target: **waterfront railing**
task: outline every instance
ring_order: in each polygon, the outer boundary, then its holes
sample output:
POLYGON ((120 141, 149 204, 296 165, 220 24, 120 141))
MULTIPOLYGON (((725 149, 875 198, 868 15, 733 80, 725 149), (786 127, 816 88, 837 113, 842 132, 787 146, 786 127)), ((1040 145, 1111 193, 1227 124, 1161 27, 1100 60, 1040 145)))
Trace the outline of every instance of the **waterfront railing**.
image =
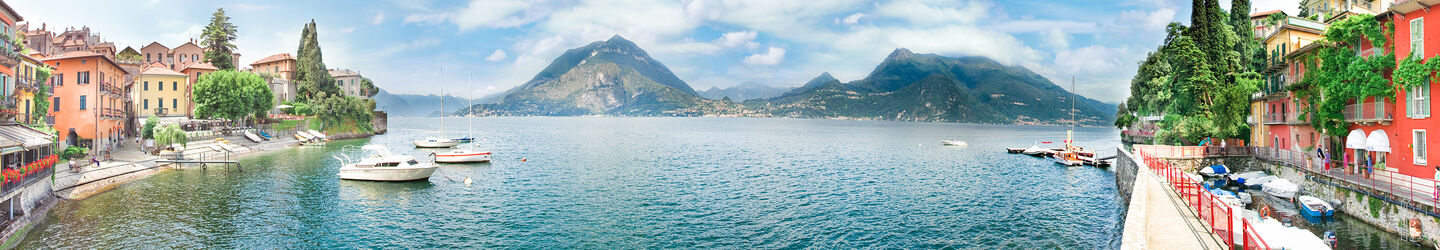
MULTIPOLYGON (((1266 147, 1237 146, 1229 147, 1176 146, 1152 145, 1134 145, 1135 150, 1147 152, 1155 157, 1166 159, 1195 159, 1211 157, 1242 156, 1251 157, 1300 170, 1308 174, 1323 177, 1328 181, 1339 182, 1330 184, 1339 185, 1343 184, 1352 187, 1362 187, 1374 191, 1376 196, 1391 199, 1402 205, 1427 205, 1435 208, 1440 202, 1440 188, 1436 188, 1437 180, 1408 175, 1398 172, 1396 168, 1386 167, 1383 160, 1360 160, 1361 163, 1322 158, 1318 152, 1301 151, 1266 147)), ((1425 212, 1431 209, 1416 209, 1425 212)), ((1333 155, 1327 158, 1337 158, 1333 155)))
MULTIPOLYGON (((1240 214, 1241 210, 1227 204, 1216 195, 1205 189, 1200 180, 1190 177, 1185 171, 1175 167, 1168 161, 1163 161, 1148 151, 1156 147, 1141 147, 1137 144, 1135 150, 1145 162, 1146 167, 1160 175, 1188 206, 1192 208, 1205 226, 1210 227, 1211 233, 1220 234, 1221 239, 1224 239, 1227 249, 1236 249, 1236 243, 1240 244, 1240 249, 1271 249, 1254 230, 1254 226, 1240 214), (1236 237, 1241 237, 1237 242, 1236 237)), ((1202 153, 1205 149, 1197 149, 1202 153)), ((1188 151, 1181 150, 1181 154, 1188 151)))
MULTIPOLYGON (((1202 186, 1201 181, 1195 179, 1178 168, 1148 151, 1156 149, 1167 149, 1163 147, 1147 147, 1151 145, 1135 145, 1135 150, 1148 168, 1164 178, 1169 185, 1195 213, 1212 232, 1219 235, 1225 242, 1227 248, 1234 249, 1238 242, 1240 249, 1269 249, 1268 245, 1256 232, 1251 222, 1240 214, 1242 210, 1230 206, 1202 186)), ((1206 150, 1199 147, 1188 149, 1183 148, 1177 151, 1169 151, 1166 153, 1195 154, 1203 155, 1206 150)), ((1220 150, 1216 153, 1225 153, 1229 150, 1220 150)))

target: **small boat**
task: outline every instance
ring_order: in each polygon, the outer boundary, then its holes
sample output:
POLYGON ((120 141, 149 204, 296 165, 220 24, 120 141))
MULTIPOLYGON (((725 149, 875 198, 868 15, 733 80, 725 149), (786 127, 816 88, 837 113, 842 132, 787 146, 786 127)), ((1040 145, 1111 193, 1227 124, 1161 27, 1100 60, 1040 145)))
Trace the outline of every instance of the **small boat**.
POLYGON ((329 140, 327 136, 326 135, 315 130, 312 129, 308 131, 312 136, 318 138, 316 139, 328 141, 329 140))
POLYGON ((1053 157, 1057 163, 1062 165, 1069 166, 1078 166, 1083 165, 1085 161, 1079 153, 1071 151, 1061 151, 1056 153, 1055 153, 1053 157))
POLYGON ((1262 185, 1262 191, 1273 196, 1284 198, 1293 198, 1299 189, 1299 186, 1285 179, 1277 179, 1262 185))
POLYGON ((1024 154, 1034 156, 1041 156, 1046 153, 1050 151, 1051 150, 1041 148, 1036 145, 1033 145, 1021 152, 1024 154))
MULTIPOLYGON (((341 180, 387 181, 408 181, 428 179, 437 169, 439 165, 431 164, 422 164, 410 156, 390 154, 387 148, 379 145, 367 145, 361 148, 371 154, 355 163, 347 163, 339 169, 338 175, 341 180)), ((341 160, 343 164, 346 160, 341 160)))
POLYGON ((1027 149, 1025 148, 1006 148, 1007 153, 1014 154, 1021 153, 1025 151, 1027 149))
POLYGON ((461 163, 484 162, 490 162, 491 158, 491 153, 474 150, 462 149, 458 149, 448 152, 433 153, 434 161, 440 163, 461 163))
POLYGON ((942 144, 946 146, 962 146, 960 147, 968 146, 968 143, 965 142, 960 140, 942 140, 942 144))
POLYGON ((469 143, 473 142, 475 138, 470 136, 466 136, 457 138, 452 138, 449 140, 455 141, 461 143, 469 143))
POLYGON ((1241 207, 1246 203, 1240 196, 1233 192, 1217 188, 1208 190, 1218 198, 1227 204, 1232 206, 1241 207))
POLYGON ((264 139, 253 133, 246 130, 243 134, 246 138, 252 141, 252 142, 259 143, 264 141, 264 139))
POLYGON ((263 131, 257 131, 259 135, 267 140, 271 140, 275 138, 263 131))
POLYGON ((1300 212, 1305 215, 1312 218, 1328 219, 1334 217, 1334 207, 1329 203, 1317 197, 1301 195, 1297 199, 1301 206, 1300 212))
POLYGON ((1258 188, 1265 184, 1275 180, 1280 179, 1275 176, 1264 176, 1251 179, 1247 179, 1241 178, 1239 182, 1242 185, 1252 188, 1258 188))
POLYGON ((1210 165, 1212 166, 1205 167, 1200 169, 1199 172, 1201 175, 1210 176, 1217 176, 1226 174, 1231 172, 1226 166, 1222 165, 1210 165))
POLYGON ((315 140, 318 138, 304 131, 297 131, 296 130, 295 135, 299 136, 304 139, 301 141, 308 141, 315 140))
POLYGON ((424 140, 412 141, 413 145, 417 148, 449 148, 457 146, 460 143, 449 139, 443 139, 432 137, 428 137, 424 140))

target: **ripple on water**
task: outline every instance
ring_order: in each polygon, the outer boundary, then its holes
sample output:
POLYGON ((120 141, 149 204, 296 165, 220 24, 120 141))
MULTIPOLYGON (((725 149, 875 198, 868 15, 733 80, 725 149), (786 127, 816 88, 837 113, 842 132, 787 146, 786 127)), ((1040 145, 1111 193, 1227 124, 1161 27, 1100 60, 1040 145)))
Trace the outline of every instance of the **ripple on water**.
MULTIPOLYGON (((434 130, 434 119, 392 119, 393 133, 369 139, 335 142, 323 148, 290 149, 245 159, 245 171, 189 169, 162 173, 81 201, 65 201, 20 244, 22 248, 537 248, 932 248, 957 247, 1056 248, 1115 248, 1120 214, 1112 173, 1102 169, 1061 167, 1043 159, 1004 154, 1002 148, 1024 146, 1035 141, 1059 141, 1063 128, 958 124, 772 119, 688 118, 486 118, 475 120, 481 147, 495 152, 494 164, 445 165, 428 182, 382 183, 339 181, 334 176, 339 164, 329 156, 345 145, 382 144, 399 153, 423 157, 431 151, 410 149, 408 140, 434 130), (971 142, 968 148, 941 147, 937 141, 953 137, 971 142), (468 186, 458 181, 467 177, 475 180, 468 186)), ((1094 149, 1118 143, 1114 129, 1080 129, 1078 139, 1094 149)))

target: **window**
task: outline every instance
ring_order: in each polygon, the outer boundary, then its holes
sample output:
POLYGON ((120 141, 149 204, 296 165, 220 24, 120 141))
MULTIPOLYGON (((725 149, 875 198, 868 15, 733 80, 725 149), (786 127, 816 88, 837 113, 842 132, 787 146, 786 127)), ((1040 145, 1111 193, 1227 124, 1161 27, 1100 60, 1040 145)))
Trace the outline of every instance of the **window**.
POLYGON ((1413 130, 1412 134, 1413 148, 1412 152, 1414 156, 1414 164, 1419 165, 1427 165, 1426 146, 1426 131, 1422 129, 1418 130, 1413 130))
POLYGON ((1417 18, 1410 21, 1410 42, 1411 56, 1414 56, 1423 58, 1424 55, 1423 50, 1423 18, 1417 18))
POLYGON ((53 104, 53 111, 57 112, 60 111, 61 102, 60 101, 60 97, 53 97, 52 106, 53 104))
POLYGON ((157 104, 158 108, 163 109, 164 107, 163 102, 163 98, 157 98, 157 104))
POLYGON ((149 89, 148 81, 144 81, 143 84, 143 90, 144 90, 148 91, 149 89))
POLYGON ((79 110, 85 110, 87 109, 87 105, 86 101, 88 96, 82 95, 80 96, 79 97, 79 110))
POLYGON ((1406 93, 1407 109, 1407 114, 1409 118, 1418 119, 1428 118, 1430 114, 1430 88, 1429 84, 1422 84, 1421 86, 1409 88, 1406 93))
POLYGON ((178 99, 176 99, 172 98, 172 107, 178 108, 178 99))
POLYGON ((53 79, 52 79, 55 85, 58 86, 63 86, 64 79, 63 74, 54 74, 53 79))
POLYGON ((178 82, 176 82, 172 81, 172 91, 178 91, 178 82))
POLYGON ((87 84, 90 82, 89 79, 89 71, 83 71, 77 73, 77 84, 87 84))
POLYGON ((142 107, 143 107, 142 109, 148 110, 149 108, 149 104, 148 99, 144 99, 143 102, 142 107))

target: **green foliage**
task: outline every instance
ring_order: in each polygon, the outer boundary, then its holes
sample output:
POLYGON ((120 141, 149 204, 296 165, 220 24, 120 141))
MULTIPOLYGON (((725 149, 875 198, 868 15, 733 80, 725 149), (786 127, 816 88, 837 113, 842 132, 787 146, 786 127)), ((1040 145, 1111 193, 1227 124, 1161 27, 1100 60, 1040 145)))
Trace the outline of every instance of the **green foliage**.
POLYGON ((182 148, 188 146, 188 138, 185 132, 177 124, 171 124, 160 128, 155 133, 155 140, 158 146, 159 145, 167 147, 173 144, 180 144, 182 148))
POLYGON ((212 15, 211 23, 206 26, 202 32, 202 39, 206 49, 204 53, 205 57, 205 61, 210 63, 221 70, 232 70, 236 69, 236 64, 232 55, 236 47, 233 43, 237 36, 237 27, 231 23, 222 8, 218 8, 212 15))
POLYGON ((192 94, 196 107, 196 116, 202 118, 220 118, 232 120, 238 120, 269 111, 274 105, 273 95, 267 83, 257 75, 252 73, 225 70, 203 75, 195 85, 192 94))
POLYGON ((43 124, 45 118, 50 110, 50 88, 46 83, 52 75, 51 69, 44 67, 40 67, 36 69, 35 82, 39 90, 32 94, 33 98, 32 102, 33 108, 32 119, 36 125, 43 124))
POLYGON ((359 131, 343 131, 346 132, 369 132, 373 129, 371 125, 371 121, 374 115, 374 104, 373 100, 356 98, 348 96, 329 96, 320 100, 312 105, 322 129, 326 131, 336 131, 335 128, 349 127, 359 131))
POLYGON ((67 159, 76 159, 82 157, 88 153, 88 149, 83 147, 70 146, 61 152, 60 157, 67 159))
POLYGON ((1117 107, 1116 118, 1114 125, 1118 128, 1126 128, 1132 126, 1139 119, 1133 115, 1132 111, 1127 108, 1126 104, 1123 100, 1117 107))
POLYGON ((361 79, 362 89, 362 95, 368 97, 372 97, 379 93, 378 87, 374 86, 373 81, 367 77, 361 79))
POLYGON ((301 40, 297 51, 296 72, 297 86, 300 100, 313 103, 319 99, 323 99, 327 96, 339 95, 341 91, 334 81, 323 61, 323 56, 318 39, 316 23, 312 19, 302 30, 301 40))
POLYGON ((1384 207, 1384 201, 1381 200, 1368 195, 1365 196, 1367 204, 1367 208, 1372 218, 1380 218, 1380 213, 1384 207))
POLYGON ((141 137, 144 139, 154 139, 154 132, 155 128, 158 124, 159 120, 158 120, 157 116, 151 116, 146 119, 145 123, 142 128, 141 133, 141 137))
POLYGON ((1365 57, 1360 57, 1355 49, 1362 43, 1368 41, 1373 46, 1384 47, 1383 41, 1387 28, 1382 26, 1370 15, 1357 15, 1335 22, 1326 32, 1321 47, 1312 55, 1301 59, 1309 69, 1304 78, 1297 84, 1287 87, 1301 99, 1306 100, 1313 104, 1303 110, 1311 114, 1311 125, 1328 135, 1339 137, 1344 136, 1348 133, 1350 124, 1344 120, 1343 112, 1345 106, 1354 100, 1374 96, 1394 97, 1394 87, 1385 76, 1386 70, 1395 69, 1394 77, 1397 82, 1409 82, 1424 79, 1435 66, 1421 64, 1416 59, 1407 59, 1397 68, 1393 52, 1387 50, 1384 54, 1365 57))
POLYGON ((314 115, 313 107, 308 104, 301 102, 288 101, 283 104, 293 106, 290 108, 284 109, 282 110, 285 114, 305 116, 314 115))
POLYGON ((1244 118, 1248 115, 1250 94, 1259 90, 1262 77, 1253 70, 1258 67, 1256 51, 1260 46, 1250 37, 1248 13, 1228 15, 1219 7, 1218 0, 1193 0, 1190 28, 1174 22, 1167 27, 1167 35, 1163 44, 1143 61, 1131 83, 1131 97, 1126 108, 1140 115, 1165 115, 1158 125, 1155 142, 1165 144, 1190 144, 1208 137, 1220 139, 1244 137, 1249 128, 1244 118))

